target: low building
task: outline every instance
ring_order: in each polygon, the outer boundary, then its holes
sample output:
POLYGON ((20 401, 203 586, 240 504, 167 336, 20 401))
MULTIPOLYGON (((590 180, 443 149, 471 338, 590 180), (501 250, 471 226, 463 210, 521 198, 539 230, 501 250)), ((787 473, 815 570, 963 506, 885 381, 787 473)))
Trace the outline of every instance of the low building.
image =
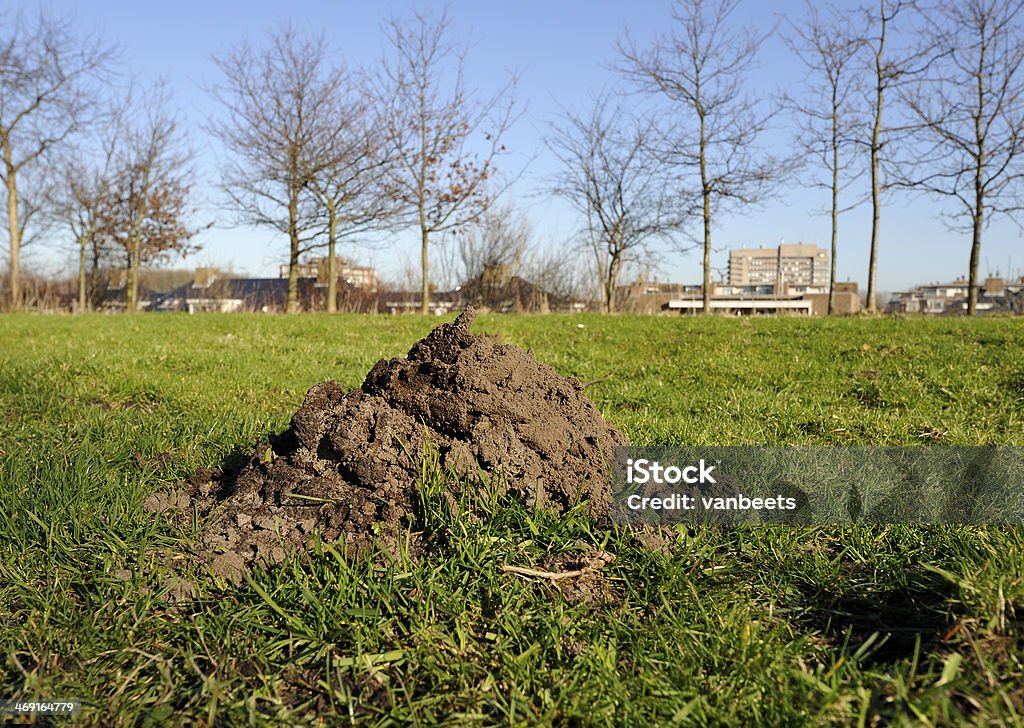
MULTIPOLYGON (((951 283, 933 283, 916 286, 906 291, 895 293, 887 305, 887 311, 895 313, 942 315, 954 315, 966 313, 968 307, 969 283, 965 278, 959 278, 951 283)), ((1024 296, 1024 276, 1016 282, 1008 283, 1000 276, 988 276, 979 288, 977 312, 1023 313, 1020 303, 1024 296)))
MULTIPOLYGON (((785 283, 778 287, 772 284, 754 284, 742 285, 713 281, 711 292, 711 307, 713 311, 738 315, 761 314, 789 314, 827 316, 829 295, 827 287, 796 285, 785 283)), ((640 281, 620 289, 620 311, 637 313, 676 312, 699 312, 703 310, 702 285, 692 285, 656 283, 652 284, 640 281)), ((843 315, 857 314, 862 308, 858 288, 855 282, 836 283, 834 314, 843 315)))
POLYGON ((945 313, 957 301, 966 300, 969 289, 968 281, 962 277, 950 283, 941 283, 935 282, 917 286, 905 291, 895 293, 887 306, 888 312, 903 313, 916 313, 939 314, 945 313))
MULTIPOLYGON (((221 278, 214 272, 205 272, 186 285, 166 293, 152 294, 145 301, 148 310, 168 312, 179 311, 191 313, 212 312, 223 313, 246 312, 271 313, 286 311, 287 304, 288 280, 284 278, 221 278)), ((376 312, 379 304, 377 291, 371 292, 339 280, 337 294, 337 310, 355 312, 376 312)), ((325 311, 327 307, 327 288, 319 284, 316 278, 304 277, 297 280, 298 307, 300 311, 325 311)))
MULTIPOLYGON (((190 313, 212 312, 221 313, 248 312, 279 312, 285 309, 287 298, 287 280, 278 278, 253 279, 249 278, 219 278, 215 275, 205 275, 177 289, 152 299, 151 311, 182 311, 190 313)), ((300 279, 300 291, 308 295, 310 279, 300 279)))
MULTIPOLYGON (((415 314, 421 313, 421 302, 420 293, 399 291, 386 295, 381 302, 381 311, 393 315, 406 313, 415 314)), ((461 308, 458 302, 454 301, 447 297, 439 299, 433 295, 428 305, 428 313, 437 316, 442 316, 461 308)))
MULTIPOLYGON (((666 303, 672 299, 700 297, 702 287, 698 285, 692 285, 673 283, 651 282, 641 278, 628 285, 619 287, 616 291, 616 310, 623 313, 654 314, 663 310, 666 303)), ((716 286, 721 284, 712 284, 716 286)))
MULTIPOLYGON (((833 315, 853 315, 859 313, 863 308, 857 282, 836 282, 835 287, 833 315)), ((802 295, 803 299, 811 301, 813 305, 813 315, 820 316, 828 315, 829 294, 827 290, 823 292, 807 292, 802 295)))
MULTIPOLYGON (((813 316, 813 302, 800 298, 789 299, 769 298, 738 298, 714 297, 709 301, 712 312, 734 315, 753 315, 760 314, 813 316)), ((681 313, 703 313, 703 301, 699 299, 674 299, 666 303, 664 308, 668 311, 677 311, 681 313)))
MULTIPOLYGON (((587 303, 550 292, 539 285, 514 274, 506 266, 487 266, 481 274, 468 280, 453 290, 432 292, 429 307, 431 314, 442 315, 471 305, 481 311, 512 313, 578 312, 587 309, 587 303)), ((393 291, 383 295, 381 305, 384 312, 395 314, 408 312, 417 313, 421 310, 421 293, 410 291, 393 291)))
POLYGON ((467 303, 478 308, 505 313, 512 312, 547 313, 562 306, 564 302, 562 298, 550 293, 542 287, 511 272, 506 265, 487 265, 480 274, 464 282, 457 290, 459 297, 467 303))

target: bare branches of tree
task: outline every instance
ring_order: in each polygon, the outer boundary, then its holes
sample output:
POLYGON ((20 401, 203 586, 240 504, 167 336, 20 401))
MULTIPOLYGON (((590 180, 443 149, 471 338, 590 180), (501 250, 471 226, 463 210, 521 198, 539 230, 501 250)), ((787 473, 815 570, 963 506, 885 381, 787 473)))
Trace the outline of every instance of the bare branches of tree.
POLYGON ((923 43, 933 54, 927 72, 904 90, 903 100, 912 113, 927 147, 916 155, 911 166, 914 175, 904 183, 951 200, 953 207, 949 220, 952 229, 971 231, 968 314, 975 315, 978 299, 978 270, 984 229, 992 218, 1001 215, 1017 216, 1024 208, 1024 3, 1019 0, 945 0, 922 16, 928 30, 923 43))
POLYGON ((567 111, 551 128, 547 140, 548 147, 561 163, 561 170, 553 181, 552 191, 574 206, 584 220, 580 235, 594 257, 599 276, 602 309, 607 313, 615 310, 616 290, 623 267, 632 260, 647 253, 652 242, 682 228, 690 211, 674 186, 672 176, 658 157, 651 154, 655 131, 653 122, 630 118, 621 107, 610 107, 608 96, 597 99, 589 115, 578 115, 567 111))
POLYGON ((566 255, 564 250, 557 248, 543 250, 534 248, 527 253, 521 264, 522 276, 536 285, 542 290, 554 297, 571 303, 583 299, 592 299, 595 289, 594 282, 597 272, 584 257, 566 255))
POLYGON ((88 273, 88 261, 89 251, 95 248, 101 200, 107 193, 107 185, 109 178, 105 175, 106 170, 95 168, 88 163, 72 157, 64 162, 61 176, 65 182, 62 192, 64 198, 58 204, 57 215, 65 221, 75 240, 79 252, 78 289, 77 311, 81 312, 87 310, 90 304, 88 273))
POLYGON ((529 221, 510 202, 498 207, 493 207, 481 215, 480 219, 459 232, 457 236, 457 245, 462 274, 465 280, 481 277, 488 270, 500 269, 515 275, 528 250, 531 234, 529 221))
POLYGON ((11 307, 20 308, 20 263, 24 230, 20 217, 25 216, 25 199, 18 182, 32 167, 43 163, 48 154, 57 149, 89 122, 97 100, 93 82, 103 77, 116 55, 113 49, 98 39, 78 33, 71 19, 56 19, 41 13, 32 19, 19 12, 13 16, 0 15, 3 30, 0 34, 0 177, 6 196, 9 272, 8 286, 11 307))
POLYGON ((786 166, 781 161, 756 146, 773 113, 745 88, 745 77, 754 66, 764 36, 750 29, 734 30, 730 24, 739 0, 677 0, 672 11, 673 28, 644 49, 627 36, 620 42, 621 72, 641 91, 667 99, 672 113, 659 143, 661 159, 696 181, 701 203, 703 259, 703 310, 710 313, 712 232, 716 215, 738 205, 752 205, 765 197, 786 166))
POLYGON ((174 254, 185 256, 199 249, 192 241, 198 229, 191 226, 194 174, 191 164, 192 151, 175 111, 167 84, 160 81, 145 93, 133 84, 121 90, 90 135, 80 144, 68 148, 56 166, 59 183, 51 199, 52 213, 72 233, 78 253, 78 311, 85 311, 105 294, 111 268, 124 270, 125 306, 129 313, 138 310, 140 274, 143 266, 158 264, 174 254))
POLYGON ((171 100, 166 84, 160 83, 147 94, 142 95, 137 105, 129 99, 129 116, 124 127, 122 147, 117 163, 113 204, 105 206, 106 218, 101 221, 100 233, 126 254, 126 309, 130 314, 138 309, 139 271, 144 261, 149 262, 173 252, 183 255, 195 251, 190 242, 195 232, 187 226, 192 154, 179 121, 170 106, 171 100))
POLYGON ((815 158, 828 174, 827 182, 817 184, 830 190, 831 250, 828 314, 834 313, 838 228, 838 220, 841 209, 839 199, 840 193, 857 175, 851 172, 853 143, 860 117, 853 104, 858 78, 856 71, 857 55, 866 41, 851 29, 848 13, 832 5, 821 6, 811 0, 806 1, 806 23, 791 25, 792 32, 784 37, 788 46, 803 63, 811 77, 804 94, 798 98, 786 93, 785 102, 798 116, 799 143, 804 151, 815 158))
POLYGON ((479 307, 489 307, 507 288, 513 279, 521 276, 521 269, 530 247, 531 231, 529 222, 510 201, 500 206, 493 206, 483 213, 478 220, 465 226, 456 233, 454 243, 460 284, 472 303, 479 307))
POLYGON ((421 267, 421 312, 429 312, 429 254, 431 237, 473 221, 489 207, 502 189, 495 182, 495 161, 506 149, 502 139, 518 115, 514 78, 488 98, 480 99, 466 85, 464 74, 465 52, 449 40, 450 22, 446 10, 439 13, 419 12, 407 21, 392 19, 386 28, 391 51, 383 63, 379 97, 387 105, 390 131, 399 139, 399 150, 392 177, 395 194, 405 204, 420 237, 421 267))
POLYGON ((327 312, 332 313, 337 311, 337 263, 336 246, 339 239, 370 230, 381 229, 395 220, 401 209, 391 187, 390 168, 396 152, 394 136, 388 133, 385 117, 379 105, 375 105, 366 83, 340 65, 332 75, 330 87, 326 89, 328 100, 324 106, 332 110, 309 119, 312 143, 304 146, 301 166, 306 176, 306 185, 315 195, 327 217, 327 312))
POLYGON ((344 84, 343 70, 330 64, 326 39, 322 36, 303 38, 289 26, 268 37, 268 46, 258 50, 246 42, 214 60, 223 78, 211 91, 223 107, 224 117, 211 123, 211 130, 231 155, 221 182, 240 223, 271 227, 289 236, 287 311, 293 313, 298 311, 298 268, 300 255, 312 245, 321 228, 318 201, 308 193, 309 163, 324 151, 314 147, 323 141, 324 120, 337 112, 339 91, 344 84))
POLYGON ((113 105, 102 125, 102 131, 97 130, 87 139, 85 144, 73 146, 64 153, 57 169, 58 184, 52 200, 53 213, 71 232, 78 251, 78 312, 87 311, 98 297, 98 271, 106 252, 100 232, 115 194, 118 158, 128 111, 128 99, 113 105))
POLYGON ((222 183, 241 222, 271 227, 286 234, 289 240, 287 310, 294 313, 298 307, 298 270, 300 255, 322 245, 326 234, 328 287, 327 306, 329 313, 337 310, 337 243, 341 238, 392 224, 401 207, 391 174, 398 143, 387 116, 362 76, 348 69, 340 59, 334 58, 323 35, 303 36, 289 27, 270 36, 268 46, 258 51, 246 43, 215 61, 222 71, 222 83, 214 89, 229 118, 213 123, 212 130, 232 156, 222 183))
POLYGON ((869 84, 867 106, 870 116, 870 127, 865 138, 869 157, 870 191, 872 214, 867 291, 866 311, 874 314, 877 310, 877 260, 880 237, 880 221, 883 191, 889 186, 883 179, 886 167, 892 166, 894 133, 908 131, 886 121, 886 104, 891 101, 892 92, 907 81, 908 76, 919 73, 922 69, 913 67, 918 59, 911 54, 905 55, 894 51, 892 35, 894 23, 913 6, 913 0, 874 0, 873 7, 863 9, 866 45, 869 57, 868 66, 869 84))

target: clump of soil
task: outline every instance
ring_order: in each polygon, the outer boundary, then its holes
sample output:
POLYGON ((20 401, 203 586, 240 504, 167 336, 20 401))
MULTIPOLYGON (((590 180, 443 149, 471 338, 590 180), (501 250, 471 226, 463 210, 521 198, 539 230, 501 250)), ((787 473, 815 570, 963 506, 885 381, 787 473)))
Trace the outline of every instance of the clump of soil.
POLYGON ((394 554, 417 520, 417 480, 421 476, 425 454, 432 453, 441 469, 459 475, 458 482, 479 484, 486 478, 497 491, 560 513, 581 500, 596 518, 607 518, 611 504, 609 468, 613 446, 628 444, 624 435, 605 422, 575 379, 565 378, 517 347, 470 333, 475 312, 469 308, 452 323, 439 326, 412 347, 406 358, 378 361, 359 389, 348 392, 330 380, 313 386, 285 432, 260 445, 245 464, 234 472, 204 471, 195 474, 179 492, 151 496, 146 508, 191 521, 194 508, 204 525, 200 539, 201 556, 215 573, 234 579, 256 563, 279 563, 290 548, 304 547, 317 532, 323 541, 343 541, 347 551, 358 552, 378 545, 394 554))

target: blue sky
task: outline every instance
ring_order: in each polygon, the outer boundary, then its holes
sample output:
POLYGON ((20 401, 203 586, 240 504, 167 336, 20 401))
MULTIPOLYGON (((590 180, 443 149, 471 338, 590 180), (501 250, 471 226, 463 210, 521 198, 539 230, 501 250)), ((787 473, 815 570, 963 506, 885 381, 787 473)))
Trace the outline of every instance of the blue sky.
MULTIPOLYGON (((519 92, 528 109, 507 140, 512 153, 506 163, 513 170, 530 163, 512 191, 513 199, 529 214, 538 243, 547 247, 568 246, 576 221, 572 210, 543 191, 554 164, 543 146, 544 125, 564 106, 582 110, 595 94, 618 80, 609 67, 616 60, 615 45, 627 25, 633 37, 643 44, 668 26, 670 3, 661 1, 533 0, 505 3, 458 0, 448 3, 455 39, 470 39, 467 73, 471 83, 485 93, 502 83, 511 70, 519 73, 519 92)), ((94 30, 122 47, 126 66, 145 80, 167 78, 200 155, 201 188, 210 206, 203 214, 226 221, 228 215, 215 210, 218 157, 217 144, 202 133, 202 122, 218 108, 204 89, 219 78, 210 56, 227 51, 245 37, 258 44, 267 32, 289 21, 297 30, 325 31, 334 50, 354 66, 372 63, 382 51, 381 21, 390 15, 408 16, 413 7, 428 8, 433 3, 302 0, 290 4, 252 0, 245 2, 180 0, 173 3, 49 0, 41 6, 55 13, 72 15, 83 29, 94 30)), ((939 218, 940 209, 932 199, 901 196, 892 200, 882 214, 878 288, 889 292, 917 283, 966 276, 970 235, 949 232, 939 218)), ((728 248, 803 241, 828 246, 829 217, 814 213, 827 205, 826 193, 789 183, 772 203, 717 220, 713 264, 724 271, 728 248)), ((202 233, 203 252, 185 264, 221 264, 251 275, 274 275, 286 256, 287 241, 270 230, 217 227, 202 233)), ((865 205, 842 217, 838 261, 839 278, 866 284, 870 207, 865 205)), ((1024 239, 1016 226, 1005 220, 987 229, 980 272, 1024 273, 1024 239)), ((777 37, 762 48, 761 66, 750 78, 751 87, 766 94, 800 83, 805 72, 777 37)), ((351 248, 343 253, 389 272, 417 254, 409 236, 398 236, 394 244, 382 249, 351 248)), ((803 2, 748 2, 742 5, 741 21, 769 29, 783 16, 802 17, 803 2)), ((660 280, 696 282, 701 279, 699 254, 666 253, 655 273, 660 280)), ((786 146, 788 137, 781 131, 772 137, 774 145, 786 146)), ((21 2, 24 9, 39 7, 36 2, 21 2)))

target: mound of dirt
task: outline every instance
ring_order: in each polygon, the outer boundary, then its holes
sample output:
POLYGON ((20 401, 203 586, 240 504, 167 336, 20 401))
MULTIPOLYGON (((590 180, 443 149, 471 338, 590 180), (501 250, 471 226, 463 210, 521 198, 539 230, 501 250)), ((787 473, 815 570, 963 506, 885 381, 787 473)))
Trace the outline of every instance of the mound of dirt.
POLYGON ((470 308, 452 323, 441 325, 413 346, 406 358, 378 361, 360 388, 349 392, 330 380, 311 387, 288 430, 256 448, 246 464, 232 472, 204 471, 195 474, 179 492, 151 496, 146 508, 191 521, 195 509, 201 521, 200 556, 218 574, 234 579, 255 563, 279 563, 289 548, 303 548, 317 532, 323 541, 342 541, 350 553, 380 545, 393 553, 416 521, 417 487, 427 452, 441 469, 460 475, 460 482, 480 484, 485 478, 500 492, 561 513, 580 500, 596 518, 607 517, 611 504, 609 469, 612 446, 628 444, 624 435, 605 422, 575 379, 562 377, 522 349, 469 333, 475 314, 470 308))

